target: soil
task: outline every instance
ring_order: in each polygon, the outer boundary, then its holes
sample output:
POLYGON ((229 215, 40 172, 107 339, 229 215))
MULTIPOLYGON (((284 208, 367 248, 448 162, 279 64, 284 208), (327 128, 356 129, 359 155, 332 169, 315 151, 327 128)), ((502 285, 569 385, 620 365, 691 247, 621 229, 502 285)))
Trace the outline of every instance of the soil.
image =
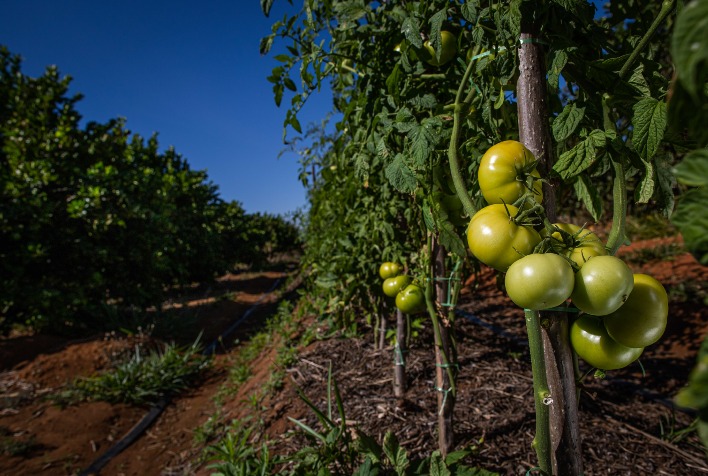
MULTIPOLYGON (((320 408, 326 408, 329 367, 344 398, 345 414, 349 425, 381 442, 386 431, 393 431, 411 458, 426 456, 436 448, 436 402, 430 326, 424 324, 406 356, 408 389, 403 399, 394 398, 392 388, 393 348, 377 349, 371 329, 362 324, 359 338, 339 336, 318 340, 300 349, 281 387, 258 400, 258 414, 250 398, 271 378, 277 350, 270 346, 253 362, 252 375, 234 394, 220 392, 241 346, 227 343, 243 342, 274 312, 279 300, 292 298, 297 280, 285 291, 285 279, 294 275, 292 270, 227 275, 211 288, 197 288, 167 304, 166 311, 189 317, 193 332, 180 337, 187 344, 201 330, 204 342, 210 342, 237 321, 237 329, 219 342, 213 366, 192 390, 172 399, 154 424, 99 472, 103 475, 207 475, 212 472, 200 456, 211 441, 196 438, 205 425, 223 426, 236 419, 258 417, 263 431, 253 443, 270 440, 273 454, 290 454, 306 443, 288 416, 317 427, 316 418, 296 394, 297 386, 320 408)), ((665 285, 670 297, 670 321, 662 341, 646 349, 639 365, 608 373, 606 379, 584 378, 580 401, 580 426, 586 475, 639 475, 652 474, 679 475, 708 474, 708 461, 695 432, 682 432, 695 418, 690 411, 673 407, 672 398, 686 382, 701 343, 708 330, 704 300, 708 289, 708 269, 680 250, 661 258, 643 250, 680 248, 680 239, 642 241, 620 251, 634 272, 650 273, 665 285)), ((46 397, 62 390, 76 378, 107 370, 123 355, 152 338, 146 335, 99 335, 79 341, 48 335, 23 335, 0 339, 0 465, 0 474, 25 475, 79 474, 123 437, 148 412, 146 408, 90 402, 60 407, 46 397)), ((456 324, 460 370, 455 415, 456 447, 474 449, 466 464, 505 474, 525 474, 536 465, 531 443, 535 430, 531 375, 523 312, 515 307, 498 287, 495 275, 484 270, 465 283, 456 324)), ((301 327, 316 325, 315 316, 307 316, 301 327)))

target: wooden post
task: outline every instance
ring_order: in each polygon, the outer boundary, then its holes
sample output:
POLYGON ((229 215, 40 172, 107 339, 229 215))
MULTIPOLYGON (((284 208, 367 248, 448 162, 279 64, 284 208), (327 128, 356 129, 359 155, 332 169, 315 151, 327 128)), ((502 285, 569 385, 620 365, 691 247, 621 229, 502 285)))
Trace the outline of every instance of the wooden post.
MULTIPOLYGON (((447 287, 444 281, 436 280, 434 286, 438 329, 435 334, 436 387, 438 406, 438 445, 443 458, 454 449, 454 434, 453 417, 455 401, 455 381, 457 373, 457 361, 454 344, 454 329, 445 312, 439 304, 447 301, 447 287)), ((433 277, 446 277, 445 262, 445 250, 434 237, 432 241, 433 259, 433 277)))

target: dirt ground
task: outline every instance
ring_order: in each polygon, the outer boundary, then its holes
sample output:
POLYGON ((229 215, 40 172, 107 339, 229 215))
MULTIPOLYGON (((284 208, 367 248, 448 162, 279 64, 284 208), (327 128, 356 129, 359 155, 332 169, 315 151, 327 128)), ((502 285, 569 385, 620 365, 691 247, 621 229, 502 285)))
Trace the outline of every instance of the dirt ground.
MULTIPOLYGON (((670 296, 670 323, 661 341, 646 349, 639 364, 611 373, 603 380, 585 378, 580 399, 580 420, 586 475, 679 475, 708 474, 708 461, 694 432, 684 436, 680 431, 691 423, 693 415, 670 405, 674 395, 684 385, 708 325, 704 302, 708 288, 708 270, 684 252, 659 260, 641 251, 674 244, 674 240, 649 240, 621 251, 633 271, 651 274, 664 284, 670 296)), ((0 439, 25 446, 20 455, 0 454, 0 474, 25 475, 79 474, 127 433, 145 414, 148 409, 94 402, 60 408, 45 398, 74 379, 108 368, 117 356, 132 349, 137 340, 100 335, 81 341, 39 335, 10 337, 0 342, 0 439)), ((294 392, 297 384, 319 408, 326 408, 326 385, 329 365, 344 397, 345 414, 350 424, 381 441, 386 430, 394 431, 411 457, 428 454, 436 445, 436 398, 430 327, 424 325, 405 358, 409 389, 402 400, 392 397, 393 349, 376 349, 370 328, 359 338, 319 340, 300 350, 282 389, 260 401, 263 437, 271 440, 275 454, 293 452, 303 441, 287 417, 301 419, 315 426, 315 418, 294 392)), ((456 322, 460 368, 458 394, 455 410, 457 448, 475 447, 466 463, 504 474, 522 475, 535 466, 535 455, 531 447, 535 426, 530 365, 523 316, 498 288, 493 274, 486 271, 468 282, 461 299, 461 314, 456 322)), ((234 396, 213 400, 227 376, 236 349, 220 347, 213 366, 197 388, 173 400, 153 425, 133 444, 106 465, 100 475, 204 475, 211 474, 199 457, 204 443, 196 443, 195 431, 217 412, 224 422, 253 415, 253 407, 244 401, 270 377, 276 352, 269 348, 255 362, 251 377, 234 396)), ((286 277, 285 271, 227 275, 212 289, 198 289, 171 305, 175 312, 191 312, 207 343, 250 309, 249 317, 228 340, 247 339, 248 333, 273 312, 281 293, 265 294, 286 277)))

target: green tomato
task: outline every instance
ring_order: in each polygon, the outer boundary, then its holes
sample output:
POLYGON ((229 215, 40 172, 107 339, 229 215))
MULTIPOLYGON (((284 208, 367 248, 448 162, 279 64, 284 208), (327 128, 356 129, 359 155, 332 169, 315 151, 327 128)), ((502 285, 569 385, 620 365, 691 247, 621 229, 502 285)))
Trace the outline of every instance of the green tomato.
POLYGON ((440 32, 441 36, 441 52, 439 61, 436 57, 435 49, 428 40, 424 42, 424 48, 420 55, 427 63, 433 66, 441 66, 453 59, 457 51, 457 38, 453 33, 444 30, 440 32))
POLYGON ((411 278, 406 275, 401 275, 385 279, 382 286, 384 294, 390 297, 394 297, 402 290, 411 283, 411 278))
MULTIPOLYGON (((596 234, 589 230, 583 229, 575 224, 561 223, 555 223, 554 226, 572 236, 564 239, 560 232, 557 231, 551 234, 551 245, 554 251, 567 257, 575 263, 578 269, 582 267, 590 258, 597 256, 606 256, 608 253, 602 242, 596 234)), ((546 237, 547 233, 545 229, 541 231, 541 237, 546 237)))
POLYGON ((634 348, 625 346, 617 342, 609 336, 600 318, 586 314, 580 317, 572 324, 570 332, 570 342, 577 355, 593 367, 604 370, 615 370, 625 367, 639 358, 644 348, 634 348))
POLYGON ((512 219, 517 215, 519 210, 511 205, 507 205, 511 218, 507 213, 504 204, 494 204, 481 209, 473 216, 467 230, 467 238, 470 249, 474 256, 482 262, 500 271, 506 271, 511 264, 524 256, 532 253, 534 248, 541 240, 539 234, 531 227, 516 224, 512 219))
POLYGON ((409 284, 407 287, 397 294, 395 302, 397 308, 402 312, 406 314, 414 314, 422 312, 426 309, 426 306, 424 292, 422 288, 416 284, 409 284))
POLYGON ((403 269, 401 265, 397 263, 391 262, 385 262, 381 264, 379 270, 379 274, 382 279, 385 279, 397 276, 401 273, 403 269))
POLYGON ((645 347, 657 342, 664 332, 667 324, 668 310, 668 296, 662 284, 651 276, 644 274, 634 274, 634 286, 627 300, 620 308, 604 317, 603 321, 609 335, 617 342, 630 347, 645 347))
MULTIPOLYGON (((532 165, 537 161, 533 154, 520 142, 512 140, 507 140, 499 143, 489 148, 482 157, 478 170, 478 181, 480 189, 486 201, 490 204, 496 204, 503 203, 512 204, 522 197, 527 190, 526 179, 528 175, 540 177, 539 173, 532 165)), ((542 183, 536 179, 533 184, 533 191, 536 199, 539 203, 543 200, 542 183)))
POLYGON ((613 256, 596 256, 587 261, 577 272, 575 276, 575 287, 570 297, 577 308, 589 314, 597 316, 603 316, 618 310, 627 299, 633 288, 634 280, 632 271, 622 260, 613 256))
POLYGON ((569 298, 574 286, 574 273, 570 264, 562 257, 556 254, 530 254, 514 262, 509 268, 505 277, 505 285, 507 293, 514 303, 525 309, 538 310, 559 306, 569 298))

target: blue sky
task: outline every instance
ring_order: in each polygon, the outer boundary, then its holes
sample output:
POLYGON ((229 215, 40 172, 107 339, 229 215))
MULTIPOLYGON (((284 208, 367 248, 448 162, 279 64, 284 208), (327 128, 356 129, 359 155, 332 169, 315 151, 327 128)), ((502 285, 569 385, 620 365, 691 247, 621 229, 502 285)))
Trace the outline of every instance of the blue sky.
MULTIPOLYGON (((41 75, 47 65, 57 65, 61 74, 73 77, 71 92, 85 95, 76 107, 85 120, 105 122, 111 118, 124 117, 130 130, 145 137, 157 132, 161 148, 172 146, 187 159, 193 169, 207 170, 210 180, 218 185, 222 199, 240 201, 248 212, 286 213, 306 205, 305 191, 298 178, 298 163, 294 154, 277 155, 283 148, 282 125, 286 110, 276 107, 267 77, 276 63, 272 53, 266 56, 259 55, 259 40, 271 32, 270 25, 287 11, 295 11, 285 0, 276 0, 269 19, 262 14, 259 1, 212 0, 208 2, 177 0, 162 2, 151 0, 113 2, 90 0, 4 0, 0 19, 0 43, 23 57, 23 73, 32 76, 41 75)), ((302 126, 320 119, 330 109, 331 97, 323 93, 311 97, 301 114, 302 126)))

